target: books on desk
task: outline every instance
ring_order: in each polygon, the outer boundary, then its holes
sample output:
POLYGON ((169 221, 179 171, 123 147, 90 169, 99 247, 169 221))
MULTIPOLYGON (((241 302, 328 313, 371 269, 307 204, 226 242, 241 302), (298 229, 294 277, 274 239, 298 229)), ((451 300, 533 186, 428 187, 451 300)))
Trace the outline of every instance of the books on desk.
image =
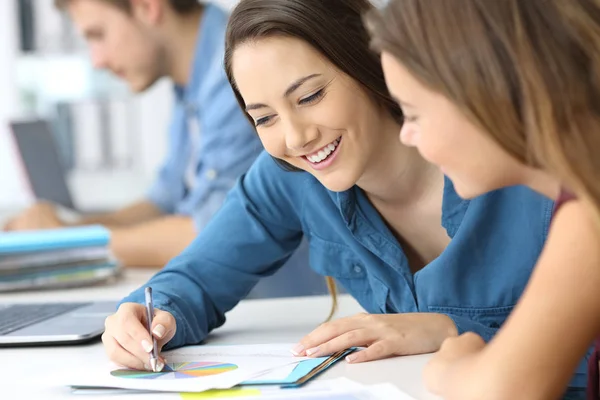
POLYGON ((119 266, 109 249, 110 231, 100 226, 65 228, 46 230, 0 233, 0 292, 30 289, 57 288, 87 285, 107 280, 117 275, 119 271, 119 266))

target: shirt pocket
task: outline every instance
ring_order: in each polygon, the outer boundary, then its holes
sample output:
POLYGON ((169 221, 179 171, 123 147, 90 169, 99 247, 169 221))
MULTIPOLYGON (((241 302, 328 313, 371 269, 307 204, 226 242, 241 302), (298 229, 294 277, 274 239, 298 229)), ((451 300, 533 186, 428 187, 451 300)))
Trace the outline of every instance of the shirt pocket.
POLYGON ((468 318, 473 321, 481 324, 489 328, 496 329, 501 327, 508 317, 514 308, 514 306, 486 307, 460 307, 438 306, 433 306, 431 305, 427 307, 429 311, 435 313, 448 314, 468 318))
MULTIPOLYGON (((324 276, 329 276, 335 278, 345 289, 356 297, 367 292, 369 288, 366 269, 362 262, 355 255, 348 246, 341 244, 324 240, 313 235, 309 240, 309 263, 313 270, 324 276)), ((362 302, 362 298, 356 298, 362 302)))

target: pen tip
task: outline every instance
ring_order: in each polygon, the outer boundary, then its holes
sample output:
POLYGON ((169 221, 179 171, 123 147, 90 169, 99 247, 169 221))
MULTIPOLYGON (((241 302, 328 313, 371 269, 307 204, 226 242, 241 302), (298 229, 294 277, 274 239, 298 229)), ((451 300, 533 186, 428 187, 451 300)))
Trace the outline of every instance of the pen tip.
POLYGON ((157 372, 157 359, 152 358, 151 360, 150 358, 150 365, 152 369, 153 372, 157 372))

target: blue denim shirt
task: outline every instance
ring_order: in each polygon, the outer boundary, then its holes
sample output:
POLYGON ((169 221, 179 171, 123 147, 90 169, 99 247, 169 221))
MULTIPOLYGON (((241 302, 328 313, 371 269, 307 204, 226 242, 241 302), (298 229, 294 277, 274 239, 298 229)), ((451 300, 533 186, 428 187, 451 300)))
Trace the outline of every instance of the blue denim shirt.
MULTIPOLYGON (((225 314, 244 298, 259 279, 274 272, 295 249, 304 235, 310 246, 310 266, 320 274, 334 277, 370 313, 436 312, 448 315, 455 323, 459 332, 474 331, 489 341, 506 319, 521 295, 544 244, 554 203, 525 187, 505 188, 466 202, 458 196, 449 180, 445 183, 441 223, 452 240, 444 252, 426 267, 414 274, 410 270, 403 250, 376 210, 358 187, 339 193, 329 191, 309 173, 284 171, 264 153, 230 193, 223 207, 187 249, 147 283, 153 287, 155 306, 173 314, 177 321, 177 333, 168 346, 173 347, 201 342, 211 330, 225 323, 225 314)), ((143 303, 144 295, 140 288, 124 300, 143 303)), ((585 363, 581 375, 576 385, 585 386, 585 363)))
POLYGON ((195 57, 189 82, 186 87, 175 86, 175 102, 172 118, 166 159, 146 198, 166 213, 192 216, 198 231, 202 230, 207 222, 222 204, 228 191, 233 187, 238 177, 246 172, 263 148, 253 127, 245 117, 238 104, 226 77, 223 64, 225 32, 228 15, 215 5, 206 4, 199 31, 195 57), (186 181, 186 174, 191 166, 191 186, 186 181), (191 146, 195 140, 197 146, 191 146))

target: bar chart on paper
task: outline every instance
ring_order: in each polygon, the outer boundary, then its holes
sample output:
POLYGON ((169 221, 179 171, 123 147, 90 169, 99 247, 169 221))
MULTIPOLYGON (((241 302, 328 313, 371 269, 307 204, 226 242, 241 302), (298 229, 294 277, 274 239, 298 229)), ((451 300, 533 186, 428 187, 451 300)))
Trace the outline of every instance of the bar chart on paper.
POLYGON ((221 374, 227 372, 235 370, 238 366, 230 363, 212 362, 185 362, 168 364, 162 372, 143 371, 127 369, 120 369, 112 371, 111 375, 119 378, 140 379, 182 379, 203 377, 221 374))

